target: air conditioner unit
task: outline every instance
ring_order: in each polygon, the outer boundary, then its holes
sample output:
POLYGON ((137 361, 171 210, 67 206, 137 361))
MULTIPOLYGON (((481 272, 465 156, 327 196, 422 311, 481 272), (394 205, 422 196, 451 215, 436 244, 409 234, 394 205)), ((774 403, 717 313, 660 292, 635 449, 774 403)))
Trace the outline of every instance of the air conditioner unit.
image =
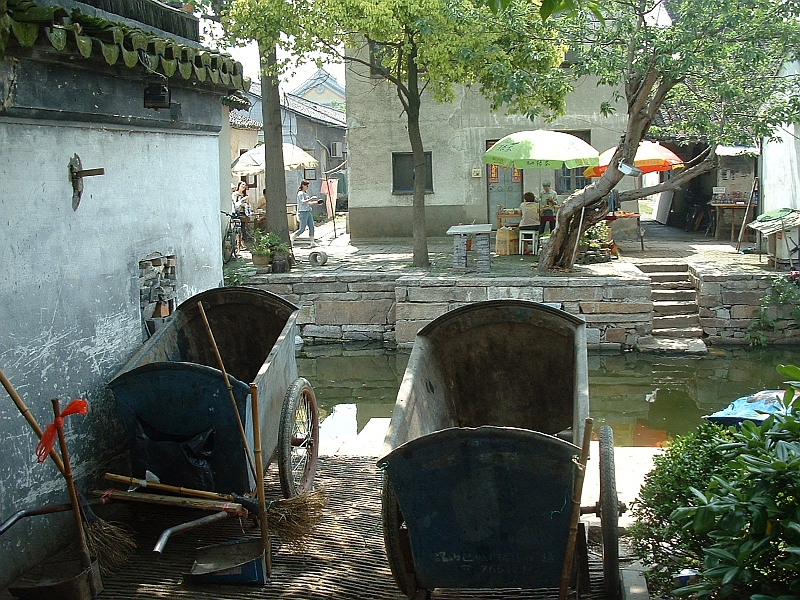
POLYGON ((338 158, 343 158, 343 142, 332 142, 331 147, 331 157, 338 158))

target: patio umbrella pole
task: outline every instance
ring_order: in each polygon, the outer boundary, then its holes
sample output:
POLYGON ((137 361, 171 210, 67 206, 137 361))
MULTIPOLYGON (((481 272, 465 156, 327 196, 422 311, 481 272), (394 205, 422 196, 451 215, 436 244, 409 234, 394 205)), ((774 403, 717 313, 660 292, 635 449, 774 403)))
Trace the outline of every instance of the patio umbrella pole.
POLYGON ((742 240, 747 222, 747 218, 757 189, 758 189, 758 177, 755 177, 751 191, 748 200, 743 219, 740 229, 737 242, 736 251, 739 252, 741 247, 742 240))

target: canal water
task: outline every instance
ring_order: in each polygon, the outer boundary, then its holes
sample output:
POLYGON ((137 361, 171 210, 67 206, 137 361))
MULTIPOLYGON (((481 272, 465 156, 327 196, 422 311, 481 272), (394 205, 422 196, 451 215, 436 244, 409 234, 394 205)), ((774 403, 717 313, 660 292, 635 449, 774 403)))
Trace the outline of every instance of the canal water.
MULTIPOLYGON (((800 353, 796 350, 759 350, 741 349, 725 350, 712 348, 707 356, 699 358, 683 357, 662 357, 635 353, 617 354, 589 354, 590 413, 597 427, 604 424, 612 426, 617 446, 659 446, 670 437, 691 431, 702 421, 701 417, 723 408, 737 398, 765 389, 780 389, 783 380, 774 367, 779 364, 800 364, 800 353)), ((299 374, 311 381, 320 410, 322 444, 330 438, 353 439, 372 418, 390 418, 409 355, 408 351, 392 351, 379 348, 324 345, 302 347, 297 358, 299 374)))

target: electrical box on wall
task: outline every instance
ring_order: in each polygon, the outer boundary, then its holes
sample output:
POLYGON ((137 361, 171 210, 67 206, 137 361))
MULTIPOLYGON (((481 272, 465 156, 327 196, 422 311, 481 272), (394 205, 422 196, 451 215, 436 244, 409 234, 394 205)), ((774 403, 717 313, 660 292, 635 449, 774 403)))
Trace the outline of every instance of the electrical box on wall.
POLYGON ((332 142, 331 147, 331 157, 338 158, 343 158, 343 142, 332 142))
POLYGON ((471 176, 474 178, 481 178, 482 176, 482 169, 480 168, 473 168, 471 172, 471 176))

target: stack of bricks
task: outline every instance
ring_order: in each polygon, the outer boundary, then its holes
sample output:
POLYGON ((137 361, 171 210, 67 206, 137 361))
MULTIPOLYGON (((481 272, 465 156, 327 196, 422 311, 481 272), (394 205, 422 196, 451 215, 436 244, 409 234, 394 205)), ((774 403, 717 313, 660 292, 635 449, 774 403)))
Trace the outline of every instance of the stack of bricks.
POLYGON ((476 234, 473 244, 476 251, 476 271, 481 272, 489 272, 491 267, 490 250, 490 234, 476 234))
POLYGON ((177 286, 176 271, 177 261, 174 255, 164 256, 159 253, 153 253, 139 263, 140 306, 147 335, 152 335, 164 323, 164 319, 170 315, 175 309, 176 303, 176 290, 177 286))
POLYGON ((453 271, 458 272, 466 272, 467 262, 467 251, 466 247, 467 241, 467 236, 463 234, 454 234, 453 265, 453 271))

